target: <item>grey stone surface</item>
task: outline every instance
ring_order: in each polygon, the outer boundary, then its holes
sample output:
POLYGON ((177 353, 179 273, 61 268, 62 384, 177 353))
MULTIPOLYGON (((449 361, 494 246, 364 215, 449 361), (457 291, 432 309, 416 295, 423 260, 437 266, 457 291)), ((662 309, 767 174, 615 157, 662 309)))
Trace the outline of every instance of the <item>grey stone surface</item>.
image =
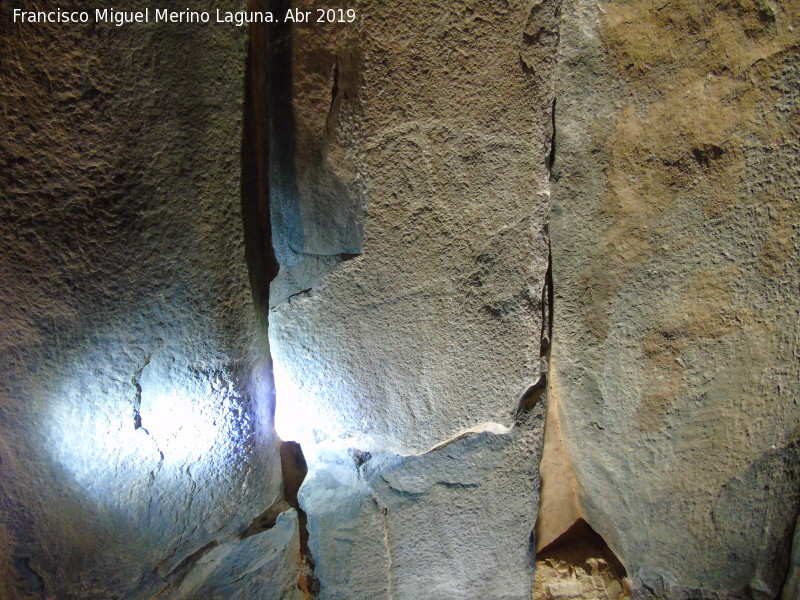
POLYGON ((798 197, 798 10, 795 2, 765 4, 686 2, 569 2, 564 2, 557 82, 556 145, 551 233, 556 297, 551 378, 558 383, 564 432, 587 520, 608 542, 632 575, 637 595, 673 598, 776 598, 781 591, 799 502, 798 442, 800 362, 798 358, 798 197))
POLYGON ((548 161, 557 6, 552 2, 446 1, 418 3, 361 2, 356 27, 298 26, 282 34, 279 51, 293 59, 292 75, 279 74, 275 112, 292 97, 292 111, 274 129, 273 153, 286 150, 274 182, 275 245, 282 271, 271 293, 270 340, 276 367, 278 434, 301 442, 311 470, 299 496, 309 519, 310 546, 323 599, 530 598, 532 583, 532 536, 538 502, 538 473, 544 400, 535 407, 537 422, 514 426, 518 400, 541 376, 542 293, 548 261, 546 222, 549 206, 548 161), (467 437, 433 448, 469 430, 467 437))
MULTIPOLYGON (((269 409, 256 403, 260 381, 250 362, 255 322, 243 248, 239 182, 245 31, 232 27, 162 24, 125 27, 11 23, 11 4, 0 5, 0 118, 3 134, 0 143, 0 313, 0 598, 146 599, 188 573, 202 548, 230 543, 280 492, 280 469, 269 409)), ((191 0, 167 7, 209 8, 191 0)), ((60 9, 85 8, 82 3, 64 1, 60 9)), ((134 2, 119 2, 118 9, 142 8, 134 2)))
POLYGON ((303 596, 297 585, 297 556, 300 549, 298 533, 297 513, 291 509, 280 514, 274 527, 266 531, 241 540, 237 539, 211 548, 196 560, 192 569, 180 582, 175 584, 156 597, 160 600, 182 599, 191 600, 302 600, 303 596))
MULTIPOLYGON (((282 227, 276 217, 276 248, 299 248, 300 239, 336 238, 339 222, 328 213, 346 214, 355 201, 364 215, 363 244, 338 244, 338 252, 359 252, 360 256, 340 263, 327 277, 306 279, 285 303, 286 291, 273 296, 270 333, 281 399, 276 418, 280 434, 302 442, 349 437, 357 448, 419 453, 463 430, 487 421, 510 425, 517 398, 539 377, 540 295, 547 263, 547 242, 544 230, 548 208, 546 159, 549 149, 551 66, 555 41, 555 4, 441 1, 408 6, 394 3, 360 4, 358 27, 339 32, 326 26, 297 26, 292 33, 295 140, 296 201, 292 212, 279 201, 275 210, 296 214, 296 225, 282 227), (324 169, 339 173, 349 192, 321 194, 299 174, 315 169, 309 156, 325 148, 324 169)), ((297 269, 294 261, 277 251, 287 278, 297 269)), ((324 251, 303 245, 314 262, 324 251)), ((278 197, 290 183, 277 181, 278 197)))
POLYGON ((301 491, 301 504, 309 515, 310 544, 317 564, 316 573, 321 582, 321 599, 404 599, 427 598, 433 600, 478 599, 530 599, 533 580, 533 530, 538 502, 538 471, 545 406, 542 401, 509 432, 474 432, 421 455, 401 456, 391 453, 332 453, 318 457, 301 491))
MULTIPOLYGON (((322 600, 529 598, 545 402, 555 399, 584 517, 626 565, 636 597, 676 600, 796 600, 798 593, 797 513, 800 508, 798 297, 800 9, 796 2, 432 0, 425 2, 356 1, 357 23, 275 27, 256 96, 270 122, 270 165, 262 147, 244 159, 270 175, 274 247, 282 272, 269 290, 281 433, 303 443, 311 470, 301 492, 322 600), (542 374, 543 289, 548 261, 548 217, 556 292, 553 354, 547 394, 520 416, 517 403, 542 374), (556 140, 549 146, 554 81, 556 140)), ((240 209, 245 30, 229 26, 14 26, 7 5, 0 7, 0 199, 0 598, 299 599, 297 559, 303 552, 303 511, 269 512, 265 531, 253 521, 269 507, 286 507, 271 412, 266 340, 258 340, 251 297, 265 301, 269 266, 263 220, 248 223, 251 274, 249 290, 240 209)), ((323 1, 280 2, 273 9, 328 7, 323 1)))

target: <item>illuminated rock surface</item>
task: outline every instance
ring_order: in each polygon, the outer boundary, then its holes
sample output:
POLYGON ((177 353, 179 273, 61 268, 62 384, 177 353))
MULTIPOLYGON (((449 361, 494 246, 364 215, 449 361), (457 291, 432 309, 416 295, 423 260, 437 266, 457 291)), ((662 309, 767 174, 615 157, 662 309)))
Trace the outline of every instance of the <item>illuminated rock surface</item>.
POLYGON ((529 598, 532 584, 532 535, 538 503, 538 466, 545 401, 517 422, 514 415, 521 397, 540 379, 542 302, 548 259, 546 232, 552 60, 555 52, 555 4, 479 2, 469 7, 446 0, 416 4, 372 3, 361 8, 362 28, 296 27, 290 33, 294 72, 275 83, 276 105, 294 98, 293 148, 278 124, 274 149, 292 149, 294 158, 276 182, 276 247, 283 271, 273 288, 270 328, 279 400, 276 419, 279 434, 301 442, 312 467, 299 499, 309 518, 310 543, 323 598, 347 599, 392 598, 529 598), (320 187, 336 179, 341 192, 319 207, 320 187), (363 230, 363 238, 335 217, 349 214, 363 230), (437 449, 430 448, 473 428, 464 438, 437 449), (321 276, 335 250, 338 267, 321 276), (352 454, 372 456, 357 469, 352 454), (314 245, 321 240, 338 240, 337 244, 314 245))
MULTIPOLYGON (((0 599, 136 600, 276 599, 413 600, 568 598, 698 600, 797 600, 800 580, 797 516, 800 505, 799 196, 800 10, 796 2, 427 0, 423 2, 362 1, 354 24, 307 24, 254 31, 250 77, 245 77, 247 30, 218 25, 13 26, 7 5, 0 6, 0 311, 0 599), (303 445, 281 444, 273 430, 265 322, 266 298, 279 386, 278 433, 303 445), (592 548, 571 544, 561 535, 582 518, 599 534, 592 548), (547 407, 550 455, 539 472, 547 407), (271 233, 281 273, 271 286, 271 233), (537 584, 532 569, 537 541, 542 550, 537 584), (549 303, 549 244, 555 302, 549 303)), ((276 0, 268 6, 281 14, 294 3, 276 0)))
POLYGON ((255 404, 248 352, 254 333, 254 318, 243 246, 239 188, 245 32, 234 28, 157 25, 128 28, 12 24, 9 4, 0 6, 1 112, 0 227, 0 309, 2 316, 0 375, 0 598, 11 600, 29 598, 149 598, 225 550, 228 571, 232 562, 242 567, 237 586, 246 587, 262 575, 258 561, 245 556, 254 546, 280 553, 292 542, 292 532, 266 532, 238 544, 238 535, 280 494, 280 466, 270 418, 255 404))
POLYGON ((529 598, 532 587, 532 533, 538 501, 538 465, 543 422, 543 404, 531 412, 509 433, 476 432, 421 455, 403 457, 388 453, 336 453, 320 457, 301 490, 301 503, 309 516, 311 549, 317 563, 315 574, 320 578, 322 597, 333 599, 372 598, 529 598))
POLYGON ((461 431, 489 421, 509 426, 519 397, 539 379, 541 298, 547 264, 548 157, 552 81, 550 75, 556 40, 555 4, 515 5, 486 1, 469 8, 440 0, 409 9, 393 3, 376 3, 362 9, 362 27, 298 26, 290 33, 295 67, 288 89, 274 88, 285 104, 291 97, 296 104, 294 144, 296 180, 280 179, 275 204, 276 244, 283 271, 273 290, 271 336, 279 379, 278 433, 301 441, 347 438, 358 448, 420 453, 461 431), (298 260, 317 263, 321 252, 307 240, 341 238, 339 220, 314 211, 305 173, 312 171, 349 172, 350 194, 329 200, 345 204, 365 202, 363 242, 339 246, 339 253, 361 255, 341 263, 327 278, 299 283, 294 290, 283 289, 298 260), (289 213, 299 215, 299 222, 281 228, 289 213), (321 165, 309 163, 317 148, 321 165))

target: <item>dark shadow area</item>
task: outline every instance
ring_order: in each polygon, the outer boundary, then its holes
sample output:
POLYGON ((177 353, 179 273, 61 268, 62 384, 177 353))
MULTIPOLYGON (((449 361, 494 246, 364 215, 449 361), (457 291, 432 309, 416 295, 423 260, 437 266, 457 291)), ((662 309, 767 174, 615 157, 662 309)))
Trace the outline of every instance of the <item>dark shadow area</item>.
POLYGON ((630 596, 630 588, 625 567, 608 546, 604 539, 583 519, 579 519, 557 539, 536 554, 536 572, 533 596, 534 600, 559 600, 569 598, 583 598, 587 600, 601 597, 613 600, 622 600, 630 596))
MULTIPOLYGON (((292 109, 292 95, 291 26, 282 22, 273 24, 251 23, 246 70, 244 120, 241 161, 242 171, 241 202, 246 258, 254 305, 258 322, 258 352, 264 377, 261 393, 272 416, 275 408, 275 390, 268 334, 270 286, 280 270, 275 248, 273 230, 283 228, 281 189, 294 183, 294 125, 292 109), (278 211, 273 210, 273 196, 278 193, 278 211), (273 212, 278 222, 273 223, 273 212)), ((298 513, 300 545, 298 585, 307 598, 315 598, 319 588, 308 543, 307 516, 298 503, 297 494, 308 470, 299 443, 283 442, 280 448, 284 497, 264 511, 241 535, 243 539, 272 528, 281 512, 293 507, 298 513)), ((260 11, 270 10, 275 14, 284 14, 290 3, 286 0, 251 0, 249 9, 260 11)), ((302 227, 292 227, 292 231, 302 231, 302 227)))
POLYGON ((627 577, 627 572, 624 566, 608 546, 603 538, 583 519, 579 519, 557 539, 538 553, 537 560, 555 559, 578 565, 585 564, 590 558, 600 558, 606 561, 617 578, 627 577))
MULTIPOLYGON (((246 258, 254 304, 262 332, 266 332, 266 324, 270 282, 277 276, 279 269, 272 242, 272 222, 270 210, 270 131, 270 104, 268 100, 270 89, 269 57, 270 53, 269 33, 268 24, 257 23, 250 25, 250 39, 246 64, 244 120, 241 159, 242 172, 241 189, 241 199, 246 258)), ((261 10, 261 2, 251 2, 250 9, 261 10)))

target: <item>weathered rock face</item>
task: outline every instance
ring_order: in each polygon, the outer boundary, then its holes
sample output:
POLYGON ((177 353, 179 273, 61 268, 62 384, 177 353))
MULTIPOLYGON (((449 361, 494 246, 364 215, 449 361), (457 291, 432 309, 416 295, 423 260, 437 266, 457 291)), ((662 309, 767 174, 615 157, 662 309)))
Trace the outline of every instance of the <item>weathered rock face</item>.
MULTIPOLYGON (((541 296, 547 263, 547 243, 544 229, 548 209, 546 159, 549 148, 550 66, 554 49, 555 10, 554 5, 434 2, 415 7, 372 5, 360 8, 360 29, 351 27, 338 34, 327 26, 296 26, 292 32, 294 64, 292 95, 296 104, 296 173, 312 171, 308 157, 314 147, 328 150, 321 160, 325 169, 352 172, 354 194, 331 197, 330 202, 365 202, 364 244, 338 247, 341 253, 359 251, 362 255, 339 265, 326 279, 303 284, 305 292, 275 306, 271 316, 271 337, 279 376, 278 426, 304 441, 349 438, 359 448, 422 452, 461 431, 489 421, 509 425, 518 399, 539 377, 541 296), (298 407, 300 418, 293 422, 285 407, 298 407)), ((336 218, 325 220, 301 219, 301 231, 278 229, 275 247, 293 246, 291 239, 318 227, 337 228, 336 218)), ((301 192, 297 214, 312 210, 301 192)), ((318 251, 304 246, 313 261, 318 251)))
POLYGON ((561 421, 587 519, 625 563, 640 593, 672 598, 774 598, 780 593, 800 499, 798 315, 798 222, 799 218, 798 133, 800 12, 793 2, 640 2, 564 2, 562 20, 557 93, 555 185, 551 228, 556 299, 553 369, 560 391, 561 421))
MULTIPOLYGON (((280 493, 280 465, 268 407, 256 403, 260 384, 248 357, 255 324, 242 239, 239 180, 245 31, 237 28, 160 24, 133 27, 12 24, 10 5, 0 5, 2 168, 0 172, 0 309, 2 316, 0 375, 0 598, 151 598, 163 589, 191 585, 202 591, 180 597, 212 597, 201 590, 222 588, 227 599, 252 588, 270 571, 269 591, 297 581, 275 556, 298 543, 291 513, 274 530, 238 542, 238 536, 280 493), (197 567, 221 576, 201 586, 197 567), (225 584, 224 572, 237 569, 236 583, 225 584)), ((199 8, 200 2, 182 2, 179 8, 199 8)), ((133 3, 117 3, 119 9, 141 8, 133 3)))
POLYGON ((276 363, 278 433, 300 441, 312 467, 301 493, 323 598, 530 598, 532 582, 532 535, 536 514, 544 400, 517 415, 519 402, 541 377, 543 291, 548 259, 546 230, 552 66, 557 38, 555 2, 454 2, 449 0, 420 3, 359 3, 358 26, 297 25, 276 42, 276 64, 293 64, 291 75, 279 72, 273 88, 274 115, 291 99, 290 117, 274 125, 273 155, 289 149, 274 180, 275 243, 283 272, 273 288, 269 335, 276 363))
MULTIPOLYGON (((447 2, 358 4, 358 26, 298 25, 282 33, 275 64, 292 64, 291 75, 278 72, 272 113, 291 116, 273 127, 275 246, 283 269, 271 292, 270 337, 276 364, 278 433, 300 441, 312 468, 301 492, 322 598, 530 598, 532 583, 532 536, 536 514, 544 400, 517 415, 519 402, 541 377, 542 292, 548 263, 546 230, 552 67, 556 41, 556 3, 447 2)), ((300 3, 306 11, 323 4, 300 3)))
MULTIPOLYGON (((310 14, 310 22, 252 28, 249 59, 243 27, 154 24, 127 27, 12 24, 9 6, 0 5, 0 161, 0 598, 357 600, 598 598, 797 600, 800 587, 800 351, 797 346, 800 317, 800 6, 788 1, 429 0, 425 2, 354 1, 340 7, 357 11, 352 23, 316 23, 322 0, 253 2, 281 17, 291 8, 310 14), (277 362, 279 434, 302 443, 307 458, 273 432, 270 348, 277 362), (271 347, 264 335, 269 308, 271 347)), ((212 8, 190 0, 174 8, 212 8)))
POLYGON ((485 432, 468 435, 421 455, 401 456, 390 453, 326 453, 318 457, 301 491, 301 503, 309 515, 309 532, 322 598, 346 600, 357 598, 390 598, 493 599, 530 598, 532 586, 533 530, 538 499, 539 478, 535 466, 539 461, 543 419, 542 404, 509 432, 485 432))

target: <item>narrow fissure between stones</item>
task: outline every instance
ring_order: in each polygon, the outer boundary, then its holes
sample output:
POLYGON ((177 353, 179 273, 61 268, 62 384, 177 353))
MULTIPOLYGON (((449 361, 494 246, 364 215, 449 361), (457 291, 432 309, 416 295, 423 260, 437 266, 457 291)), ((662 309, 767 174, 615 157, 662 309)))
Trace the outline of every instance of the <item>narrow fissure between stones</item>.
POLYGON ((552 263, 548 230, 545 226, 544 234, 548 241, 548 264, 541 296, 541 314, 539 379, 525 391, 518 400, 515 415, 517 421, 534 407, 545 393, 547 389, 549 361, 552 335, 553 294, 552 287, 552 263))
MULTIPOLYGON (((541 297, 540 378, 521 398, 517 412, 518 416, 530 409, 542 396, 546 396, 547 410, 544 446, 540 466, 541 483, 539 512, 532 537, 535 541, 535 570, 533 592, 533 600, 596 600, 623 600, 630 596, 631 590, 625 567, 603 539, 586 521, 579 501, 574 477, 563 437, 558 409, 559 398, 551 363, 553 340, 554 295, 552 250, 549 229, 546 225, 544 232, 548 246, 548 265, 541 297)), ((552 184, 558 179, 554 172, 557 150, 556 97, 552 99, 550 148, 545 160, 552 184)))
POLYGON ((553 177, 553 170, 556 158, 556 98, 554 97, 552 101, 551 112, 551 132, 550 149, 546 160, 546 164, 552 181, 553 177))
POLYGON ((300 506, 298 498, 298 492, 308 472, 307 464, 300 445, 296 442, 288 441, 281 444, 280 453, 285 501, 298 512, 299 539, 300 545, 298 560, 299 566, 298 585, 308 600, 312 600, 316 598, 319 591, 319 581, 314 572, 315 563, 309 545, 308 517, 306 513, 300 506))
POLYGON ((372 494, 371 499, 373 503, 380 512, 383 532, 383 543, 386 554, 387 600, 394 600, 394 571, 392 551, 389 533, 388 508, 380 502, 376 496, 372 494))
MULTIPOLYGON (((270 145, 271 117, 275 111, 275 74, 280 69, 278 86, 285 97, 287 73, 290 81, 291 72, 285 61, 285 47, 277 58, 276 45, 285 43, 286 33, 282 24, 270 28, 268 24, 255 23, 250 25, 245 84, 244 129, 241 156, 242 172, 241 199, 246 258, 258 327, 257 358, 265 379, 259 400, 267 403, 269 412, 274 415, 276 398, 272 362, 268 338, 270 285, 277 275, 280 267, 273 244, 270 192, 270 145), (283 65, 277 70, 273 65, 283 65)), ((314 563, 310 550, 306 514, 299 505, 298 492, 307 472, 307 465, 299 444, 292 442, 282 442, 280 448, 283 496, 256 518, 240 537, 245 538, 272 528, 281 512, 293 508, 297 511, 300 545, 298 560, 298 586, 309 600, 316 598, 319 588, 318 580, 314 575, 314 563)), ((279 11, 287 3, 282 0, 249 0, 248 9, 256 11, 279 11)))

